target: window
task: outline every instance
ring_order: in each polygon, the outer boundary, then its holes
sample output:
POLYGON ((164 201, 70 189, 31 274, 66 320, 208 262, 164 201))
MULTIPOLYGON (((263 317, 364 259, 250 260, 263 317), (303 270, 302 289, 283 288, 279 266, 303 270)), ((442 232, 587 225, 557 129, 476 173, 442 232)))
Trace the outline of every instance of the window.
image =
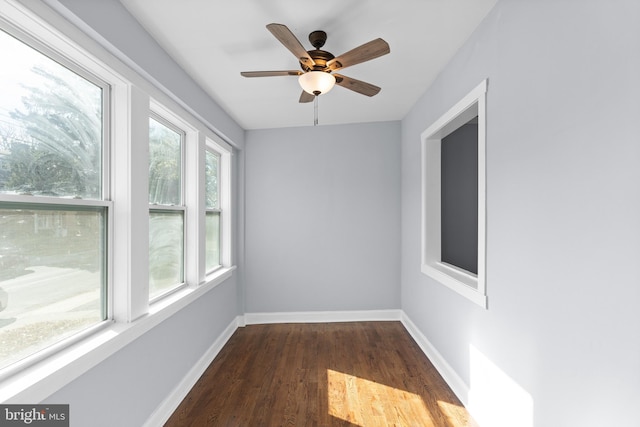
POLYGON ((477 116, 470 121, 443 138, 441 142, 441 261, 477 275, 478 253, 478 133, 477 116))
POLYGON ((221 265, 220 248, 220 217, 221 213, 219 196, 220 168, 220 155, 212 150, 207 148, 205 158, 205 198, 206 202, 205 227, 206 232, 205 247, 205 266, 207 274, 221 265))
POLYGON ((232 260, 231 231, 232 227, 231 218, 231 164, 232 148, 226 143, 215 136, 206 136, 205 153, 205 231, 206 236, 205 243, 205 264, 206 276, 219 269, 232 266, 232 260))
POLYGON ((52 351, 51 346, 100 324, 108 318, 107 289, 107 251, 109 216, 107 158, 106 114, 108 110, 109 88, 105 83, 34 42, 32 47, 0 29, 0 49, 9 59, 0 68, 0 202, 0 294, 6 296, 0 312, 0 370, 9 366, 23 363, 52 351))
POLYGON ((174 289, 184 283, 184 234, 185 212, 182 195, 183 167, 183 147, 184 133, 171 127, 168 123, 164 123, 161 119, 151 117, 149 123, 149 201, 150 205, 149 222, 149 296, 152 300, 174 289))
POLYGON ((486 101, 487 81, 485 80, 422 133, 422 190, 422 272, 474 302, 486 308, 487 303, 485 279, 485 155, 486 101))
POLYGON ((16 1, 0 0, 0 49, 9 59, 0 68, 0 400, 41 401, 85 372, 232 276, 234 267, 231 263, 231 157, 233 149, 169 95, 115 59, 82 32, 40 2, 31 2, 28 8, 16 1), (204 169, 209 161, 210 177, 204 169), (207 203, 206 192, 215 203, 207 203), (213 223, 207 233, 206 222, 213 223))

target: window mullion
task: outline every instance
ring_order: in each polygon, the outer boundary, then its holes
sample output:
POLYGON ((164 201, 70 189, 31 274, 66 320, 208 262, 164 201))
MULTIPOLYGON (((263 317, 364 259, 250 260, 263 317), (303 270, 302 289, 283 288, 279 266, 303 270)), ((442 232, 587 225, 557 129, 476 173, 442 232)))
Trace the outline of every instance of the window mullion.
POLYGON ((135 86, 120 86, 115 88, 113 116, 111 127, 114 146, 119 148, 113 152, 112 195, 114 202, 113 275, 113 290, 114 320, 122 322, 130 322, 148 312, 148 239, 149 231, 148 218, 149 214, 148 195, 148 171, 138 165, 148 165, 148 153, 147 149, 149 97, 135 86))
POLYGON ((200 132, 187 133, 187 140, 185 146, 185 168, 188 173, 185 176, 185 202, 188 207, 187 213, 186 234, 187 238, 186 247, 186 281, 192 286, 197 286, 203 282, 205 277, 205 239, 201 238, 204 234, 205 226, 205 213, 203 209, 205 205, 205 137, 200 132))

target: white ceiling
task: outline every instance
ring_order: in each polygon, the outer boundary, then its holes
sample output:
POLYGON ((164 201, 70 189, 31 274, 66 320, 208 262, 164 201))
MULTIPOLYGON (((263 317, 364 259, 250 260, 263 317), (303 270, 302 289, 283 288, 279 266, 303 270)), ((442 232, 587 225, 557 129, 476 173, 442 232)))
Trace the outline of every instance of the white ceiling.
POLYGON ((301 91, 296 77, 243 78, 240 71, 298 70, 298 60, 264 27, 270 23, 284 24, 294 33, 306 49, 312 49, 307 36, 313 30, 324 30, 329 35, 324 48, 336 56, 380 36, 390 44, 391 54, 340 70, 341 74, 382 87, 380 94, 370 98, 340 87, 319 98, 319 124, 333 124, 401 120, 498 0, 326 0, 313 2, 306 0, 246 0, 224 1, 202 0, 120 0, 125 7, 191 77, 245 129, 305 126, 313 124, 314 110, 313 103, 298 104, 301 91))

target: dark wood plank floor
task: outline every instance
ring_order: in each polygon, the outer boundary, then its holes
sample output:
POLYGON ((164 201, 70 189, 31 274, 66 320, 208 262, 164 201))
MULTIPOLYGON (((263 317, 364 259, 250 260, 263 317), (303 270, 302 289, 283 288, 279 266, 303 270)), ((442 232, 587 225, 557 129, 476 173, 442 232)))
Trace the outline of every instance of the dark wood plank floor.
POLYGON ((415 426, 470 427, 475 425, 466 411, 400 322, 350 322, 346 323, 252 325, 237 330, 168 421, 164 427, 205 426, 415 426))

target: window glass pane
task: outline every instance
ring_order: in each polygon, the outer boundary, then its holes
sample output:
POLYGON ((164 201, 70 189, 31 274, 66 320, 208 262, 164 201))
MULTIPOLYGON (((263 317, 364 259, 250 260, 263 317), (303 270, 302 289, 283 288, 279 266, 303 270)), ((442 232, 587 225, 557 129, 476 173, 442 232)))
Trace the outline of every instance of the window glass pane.
POLYGON ((206 260, 205 265, 207 271, 210 271, 221 264, 220 259, 220 212, 206 212, 206 251, 205 256, 206 260))
POLYGON ((150 122, 149 145, 149 203, 153 204, 168 205, 181 205, 181 146, 182 136, 181 134, 151 118, 150 122))
POLYGON ((206 208, 213 209, 219 208, 219 191, 218 184, 219 156, 209 151, 206 151, 205 168, 206 208))
POLYGON ((150 214, 149 231, 149 245, 150 249, 149 264, 149 285, 150 299, 158 296, 183 282, 184 241, 183 236, 183 211, 172 212, 151 210, 150 214))
POLYGON ((0 204, 0 369, 4 367, 105 319, 105 308, 103 304, 106 284, 103 256, 105 252, 105 208, 90 209, 38 208, 21 209, 7 204, 0 204))
POLYGON ((102 190, 102 89, 80 76, 0 30, 0 50, 8 60, 3 60, 0 69, 0 153, 0 193, 41 195, 90 199, 100 199, 102 190))
POLYGON ((442 139, 441 146, 441 260, 477 275, 478 255, 478 128, 477 117, 470 122, 462 126, 442 139))

